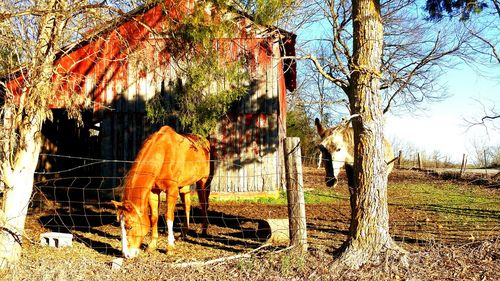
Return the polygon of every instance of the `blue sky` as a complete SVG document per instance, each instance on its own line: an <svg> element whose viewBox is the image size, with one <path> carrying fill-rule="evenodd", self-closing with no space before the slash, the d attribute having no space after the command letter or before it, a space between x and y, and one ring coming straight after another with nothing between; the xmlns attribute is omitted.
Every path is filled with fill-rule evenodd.
<svg viewBox="0 0 500 281"><path fill-rule="evenodd" d="M416 148L431 153L436 150L449 157L456 162L461 161L462 154L466 153L473 157L474 151L474 143L486 146L500 146L500 131L490 127L487 131L484 126L470 127L465 119L479 118L484 115L482 106L478 101L482 102L486 107L495 106L500 112L500 68L491 68L485 72L488 77L481 76L464 64L443 75L443 80L447 84L450 97L441 102L428 105L428 110L416 116L400 116L388 115L386 121L386 134L389 140L396 140L404 144L411 144Z"/></svg>
<svg viewBox="0 0 500 281"><path fill-rule="evenodd" d="M387 114L385 128L387 138L401 146L406 145L425 153L430 154L435 151L439 151L441 155L450 157L453 162L460 162L464 152L472 157L474 153L474 143L485 146L500 146L500 119L496 120L497 130L491 128L487 130L482 126L475 126L471 128L465 120L479 118L484 115L482 106L478 101L482 102L487 107L495 106L496 110L500 113L500 64L493 62L487 66L472 66L481 69L481 75L469 66L463 63L458 63L454 69L443 69L444 73L440 82L445 85L450 97L441 102L426 105L426 110L420 111L416 114L403 114L395 115ZM314 40L330 34L328 24L320 21L297 32L299 44L308 40Z"/></svg>

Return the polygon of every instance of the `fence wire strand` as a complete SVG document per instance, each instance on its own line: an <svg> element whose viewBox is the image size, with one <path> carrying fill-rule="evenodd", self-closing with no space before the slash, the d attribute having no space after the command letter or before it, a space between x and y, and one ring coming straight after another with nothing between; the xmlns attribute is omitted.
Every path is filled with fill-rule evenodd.
<svg viewBox="0 0 500 281"><path fill-rule="evenodd" d="M123 186L123 176L82 176L86 171L112 164L131 166L133 161L101 159L44 154L43 157L65 159L79 162L70 167L55 171L38 170L36 174L37 179L31 201L30 216L35 220L30 220L29 224L39 223L44 230L58 232L73 233L75 241L100 252L116 255L120 252L120 233L115 212L110 202L120 199L121 191L118 187ZM238 252L243 252L260 247L265 244L273 231L288 232L287 224L270 226L268 220L277 218L288 221L284 190L281 188L278 199L239 199L219 197L214 193L210 200L209 215L209 233L214 233L206 237L200 236L201 214L196 200L192 203L191 220L191 230L188 234L187 243L201 244ZM306 167L302 173L304 177L303 188L306 194L306 211L308 215L307 227L309 243L318 248L340 246L348 232L350 217L349 196L346 188L346 178L340 178L341 186L336 190L326 189L322 183L325 177L324 169ZM447 207L439 208L426 205L415 205L411 207L415 216L408 220L391 222L391 227L402 241L428 242L434 239L464 239L463 235L451 236L443 230L452 226L456 228L459 222L439 218L435 218L431 225L426 215L435 212L459 213L462 211ZM478 211L467 211L469 215L491 220L483 223L473 230L476 236L498 231L497 223L500 218L498 212ZM179 241L180 228L182 224L183 211L179 205L176 211L175 231ZM160 228L160 247L165 247L165 220L161 217ZM240 168L245 166L220 162L216 164ZM317 161L317 158L302 157L302 162ZM392 208L408 208L392 203ZM164 213L166 203L162 202L161 211ZM461 231L470 230L468 226L462 226ZM404 200L414 195L403 196L399 199ZM234 194L235 198L243 195ZM268 201L277 202L269 205ZM38 238L31 237L34 242ZM451 201L454 195L449 195ZM267 176L273 172L266 172Z"/></svg>

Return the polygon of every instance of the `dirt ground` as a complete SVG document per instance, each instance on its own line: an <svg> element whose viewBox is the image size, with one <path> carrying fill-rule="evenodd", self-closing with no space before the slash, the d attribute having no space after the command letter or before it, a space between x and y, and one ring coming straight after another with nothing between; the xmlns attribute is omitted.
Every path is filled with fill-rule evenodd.
<svg viewBox="0 0 500 281"><path fill-rule="evenodd" d="M498 211L487 214L484 220L472 225L449 222L431 210L415 208L398 204L398 199L406 195L389 189L390 227L393 238L405 249L409 251L409 266L403 266L402 261L383 260L376 266L366 266L357 271L344 270L333 266L335 252L346 238L350 214L347 188L343 180L337 188L338 193L331 193L323 184L324 171L313 168L304 168L304 186L306 191L330 198L329 203L312 203L306 205L309 251L304 255L295 255L285 245L266 245L267 232L261 230L266 218L287 218L286 206L257 203L211 202L209 210L209 237L200 237L199 212L194 204L192 229L185 240L179 237L180 221L176 221L176 250L166 252L166 233L160 232L159 250L153 253L143 253L136 259L124 261L119 269L112 269L112 261L120 256L120 233L112 207L104 201L99 204L58 206L51 209L34 209L28 219L21 263L14 269L0 273L0 279L12 280L222 280L237 278L247 280L362 280L500 280L500 256L499 229L500 215ZM72 247L56 249L38 245L39 235L48 231L72 232L74 238ZM391 176L389 182L406 184L435 181L439 184L446 182L415 171L396 171ZM491 189L491 196L498 199L499 189ZM164 222L160 222L160 229L164 229Z"/></svg>

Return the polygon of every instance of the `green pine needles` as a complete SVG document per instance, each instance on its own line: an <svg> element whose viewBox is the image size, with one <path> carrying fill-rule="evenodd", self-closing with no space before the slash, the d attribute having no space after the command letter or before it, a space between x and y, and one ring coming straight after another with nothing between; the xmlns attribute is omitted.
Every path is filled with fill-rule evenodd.
<svg viewBox="0 0 500 281"><path fill-rule="evenodd" d="M171 38L175 38L175 42L171 42L170 52L178 66L177 81L171 81L166 94L158 95L147 103L146 109L148 119L153 122L165 123L173 118L179 121L184 129L203 136L208 136L227 115L232 104L238 101L249 91L250 79L246 58L250 50L241 50L236 54L231 48L230 44L237 44L235 39L241 37L241 26L238 26L243 15L249 16L255 23L264 26L274 25L296 2L292 0L241 0L237 1L217 0L197 0L192 10L178 23L173 23L169 31Z"/></svg>
<svg viewBox="0 0 500 281"><path fill-rule="evenodd" d="M221 14L220 11L228 11L224 7L216 8L211 2L198 1L191 14L185 17L181 23L173 26L171 32L177 40L176 46L183 46L183 50L174 50L173 56L178 66L177 75L179 79L169 84L167 93L163 95L160 94L146 104L147 118L151 121L157 123L164 123L173 118L177 119L184 129L203 136L207 136L216 128L218 123L226 116L230 107L248 92L249 82L249 74L245 54L230 55L224 48L231 44L232 37L238 34L237 17ZM206 13L211 10L211 14Z"/></svg>
<svg viewBox="0 0 500 281"><path fill-rule="evenodd" d="M179 119L182 125L189 128L195 133L205 136L207 136L227 114L231 105L237 101L248 92L248 73L245 66L245 61L242 59L234 62L224 63L215 53L205 57L197 57L192 60L186 72L186 80L182 90L177 93L177 98L179 109Z"/></svg>
<svg viewBox="0 0 500 281"><path fill-rule="evenodd" d="M296 4L297 0L243 0L239 2L245 3L245 9L248 14L252 17L255 22L262 25L267 26L275 25L278 21L284 17L286 13L290 11Z"/></svg>

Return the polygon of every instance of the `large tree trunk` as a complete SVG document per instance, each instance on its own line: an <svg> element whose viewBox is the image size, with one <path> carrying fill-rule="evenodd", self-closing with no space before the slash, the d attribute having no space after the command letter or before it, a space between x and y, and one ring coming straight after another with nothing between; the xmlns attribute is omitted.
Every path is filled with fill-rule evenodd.
<svg viewBox="0 0 500 281"><path fill-rule="evenodd" d="M351 113L360 115L352 119L355 140L354 183L351 193L352 216L349 236L343 247L339 262L353 268L357 268L367 262L377 261L380 255L391 249L399 249L395 244L389 234L389 220L387 196L387 165L384 160L383 114L382 112L379 88L380 71L383 43L383 26L380 13L380 4L378 0L353 0L353 45L354 56L351 65L352 77L349 98Z"/></svg>

